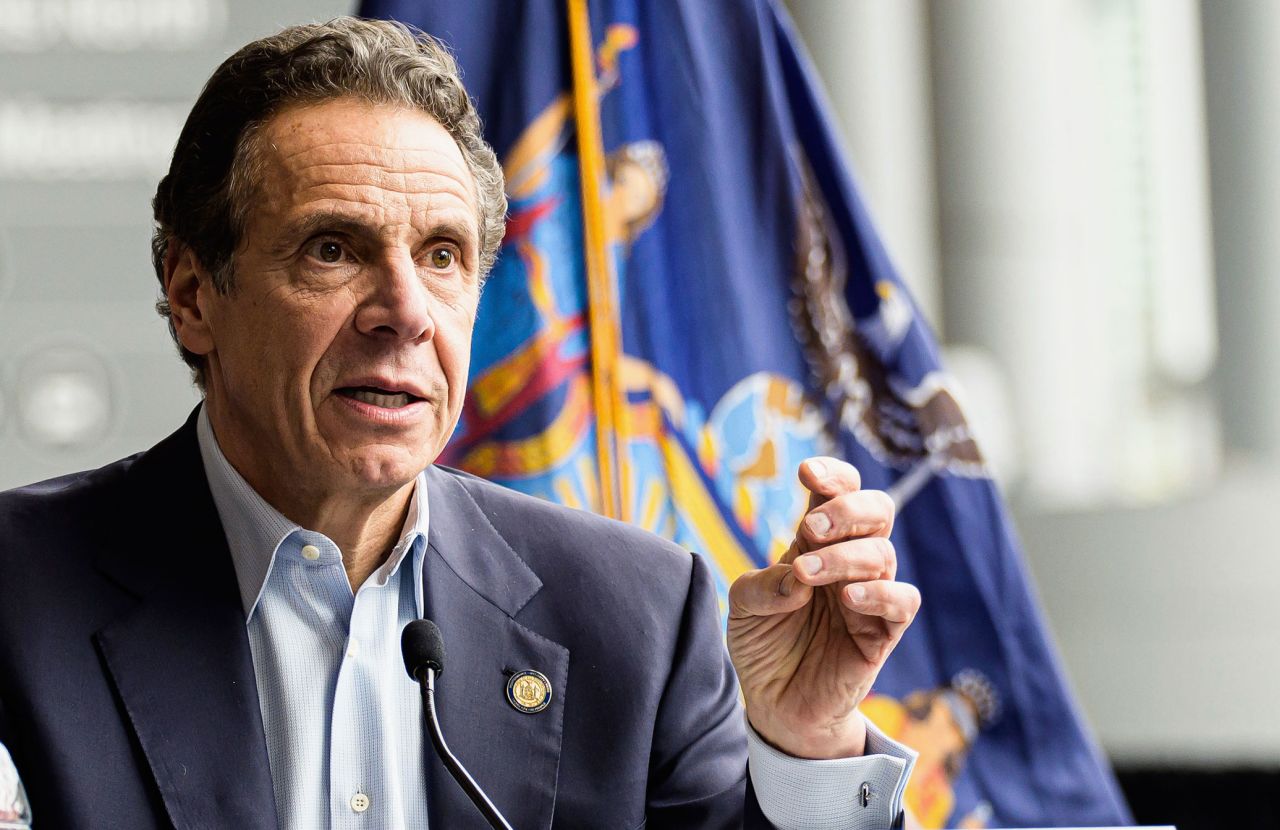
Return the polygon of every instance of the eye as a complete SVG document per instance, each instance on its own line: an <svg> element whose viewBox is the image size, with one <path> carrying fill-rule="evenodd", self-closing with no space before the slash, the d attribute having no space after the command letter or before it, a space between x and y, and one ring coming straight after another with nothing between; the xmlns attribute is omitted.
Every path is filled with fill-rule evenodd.
<svg viewBox="0 0 1280 830"><path fill-rule="evenodd" d="M352 258L350 253L342 242L331 239L319 239L309 244L305 252L310 256L323 263L330 264L336 264Z"/></svg>
<svg viewBox="0 0 1280 830"><path fill-rule="evenodd" d="M440 247L432 250L429 256L430 263L434 267L442 270L450 268L455 263L455 256L453 251L448 248Z"/></svg>

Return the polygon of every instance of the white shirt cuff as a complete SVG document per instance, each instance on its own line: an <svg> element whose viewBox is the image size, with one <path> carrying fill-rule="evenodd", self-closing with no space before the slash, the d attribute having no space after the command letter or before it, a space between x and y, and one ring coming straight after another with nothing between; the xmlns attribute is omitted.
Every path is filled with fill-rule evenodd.
<svg viewBox="0 0 1280 830"><path fill-rule="evenodd" d="M787 755L766 744L747 722L750 776L761 811L771 823L781 830L884 830L892 826L902 809L903 795L917 756L915 751L889 738L863 716L867 729L866 754L859 757L829 760L806 760Z"/></svg>

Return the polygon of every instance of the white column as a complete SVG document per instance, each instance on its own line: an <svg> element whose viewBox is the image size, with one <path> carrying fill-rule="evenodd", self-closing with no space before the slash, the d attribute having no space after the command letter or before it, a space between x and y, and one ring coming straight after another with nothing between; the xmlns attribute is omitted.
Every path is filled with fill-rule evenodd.
<svg viewBox="0 0 1280 830"><path fill-rule="evenodd" d="M1257 461L1280 459L1280 51L1276 47L1280 32L1280 4L1270 0L1236 0L1204 3L1202 8L1215 240L1222 359L1216 374L1228 447L1255 455Z"/></svg>
<svg viewBox="0 0 1280 830"><path fill-rule="evenodd" d="M1081 46L1069 5L1059 0L969 0L933 5L934 84L938 130L939 194L946 327L951 340L976 344L994 354L1010 378L1030 487L1046 492L1081 492L1101 476L1092 443L1110 402L1100 401L1096 374L1104 359L1105 322L1093 307L1098 289L1098 266L1087 253L1098 249L1093 229L1078 209L1080 183L1092 154L1078 122L1077 64Z"/></svg>
<svg viewBox="0 0 1280 830"><path fill-rule="evenodd" d="M1065 506L1158 498L1178 490L1213 463L1214 423L1202 397L1185 387L1203 377L1213 359L1213 332L1200 75L1195 0L1160 0L1112 9L1066 0L968 0L933 4L932 19L944 297L948 334L953 341L976 343L994 354L1010 377L1030 495L1045 504Z"/></svg>

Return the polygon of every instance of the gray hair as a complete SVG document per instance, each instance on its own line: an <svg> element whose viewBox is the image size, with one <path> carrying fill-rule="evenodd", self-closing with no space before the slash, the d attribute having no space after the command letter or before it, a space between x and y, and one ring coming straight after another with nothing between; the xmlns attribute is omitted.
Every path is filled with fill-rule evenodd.
<svg viewBox="0 0 1280 830"><path fill-rule="evenodd" d="M248 44L223 62L206 83L180 134L168 174L160 181L153 203L155 226L152 242L153 263L163 291L165 260L174 241L190 248L219 291L227 294L234 287L234 254L244 236L251 199L261 173L261 153L256 140L269 118L287 106L347 98L419 109L441 124L455 140L476 183L481 280L493 266L505 229L506 200L502 170L494 152L482 137L479 116L461 81L457 64L445 46L435 39L396 22L341 17L325 23L295 26ZM179 342L166 298L156 303L198 384L203 385L203 358L185 349Z"/></svg>

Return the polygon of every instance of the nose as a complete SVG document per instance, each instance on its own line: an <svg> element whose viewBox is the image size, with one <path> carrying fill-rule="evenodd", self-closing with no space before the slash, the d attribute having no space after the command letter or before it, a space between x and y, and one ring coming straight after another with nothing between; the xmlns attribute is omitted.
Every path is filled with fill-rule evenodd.
<svg viewBox="0 0 1280 830"><path fill-rule="evenodd" d="M373 336L384 336L413 342L430 340L434 334L434 321L431 309L431 295L415 268L412 258L407 255L387 262L375 270L373 289L357 311L355 325L361 333Z"/></svg>

